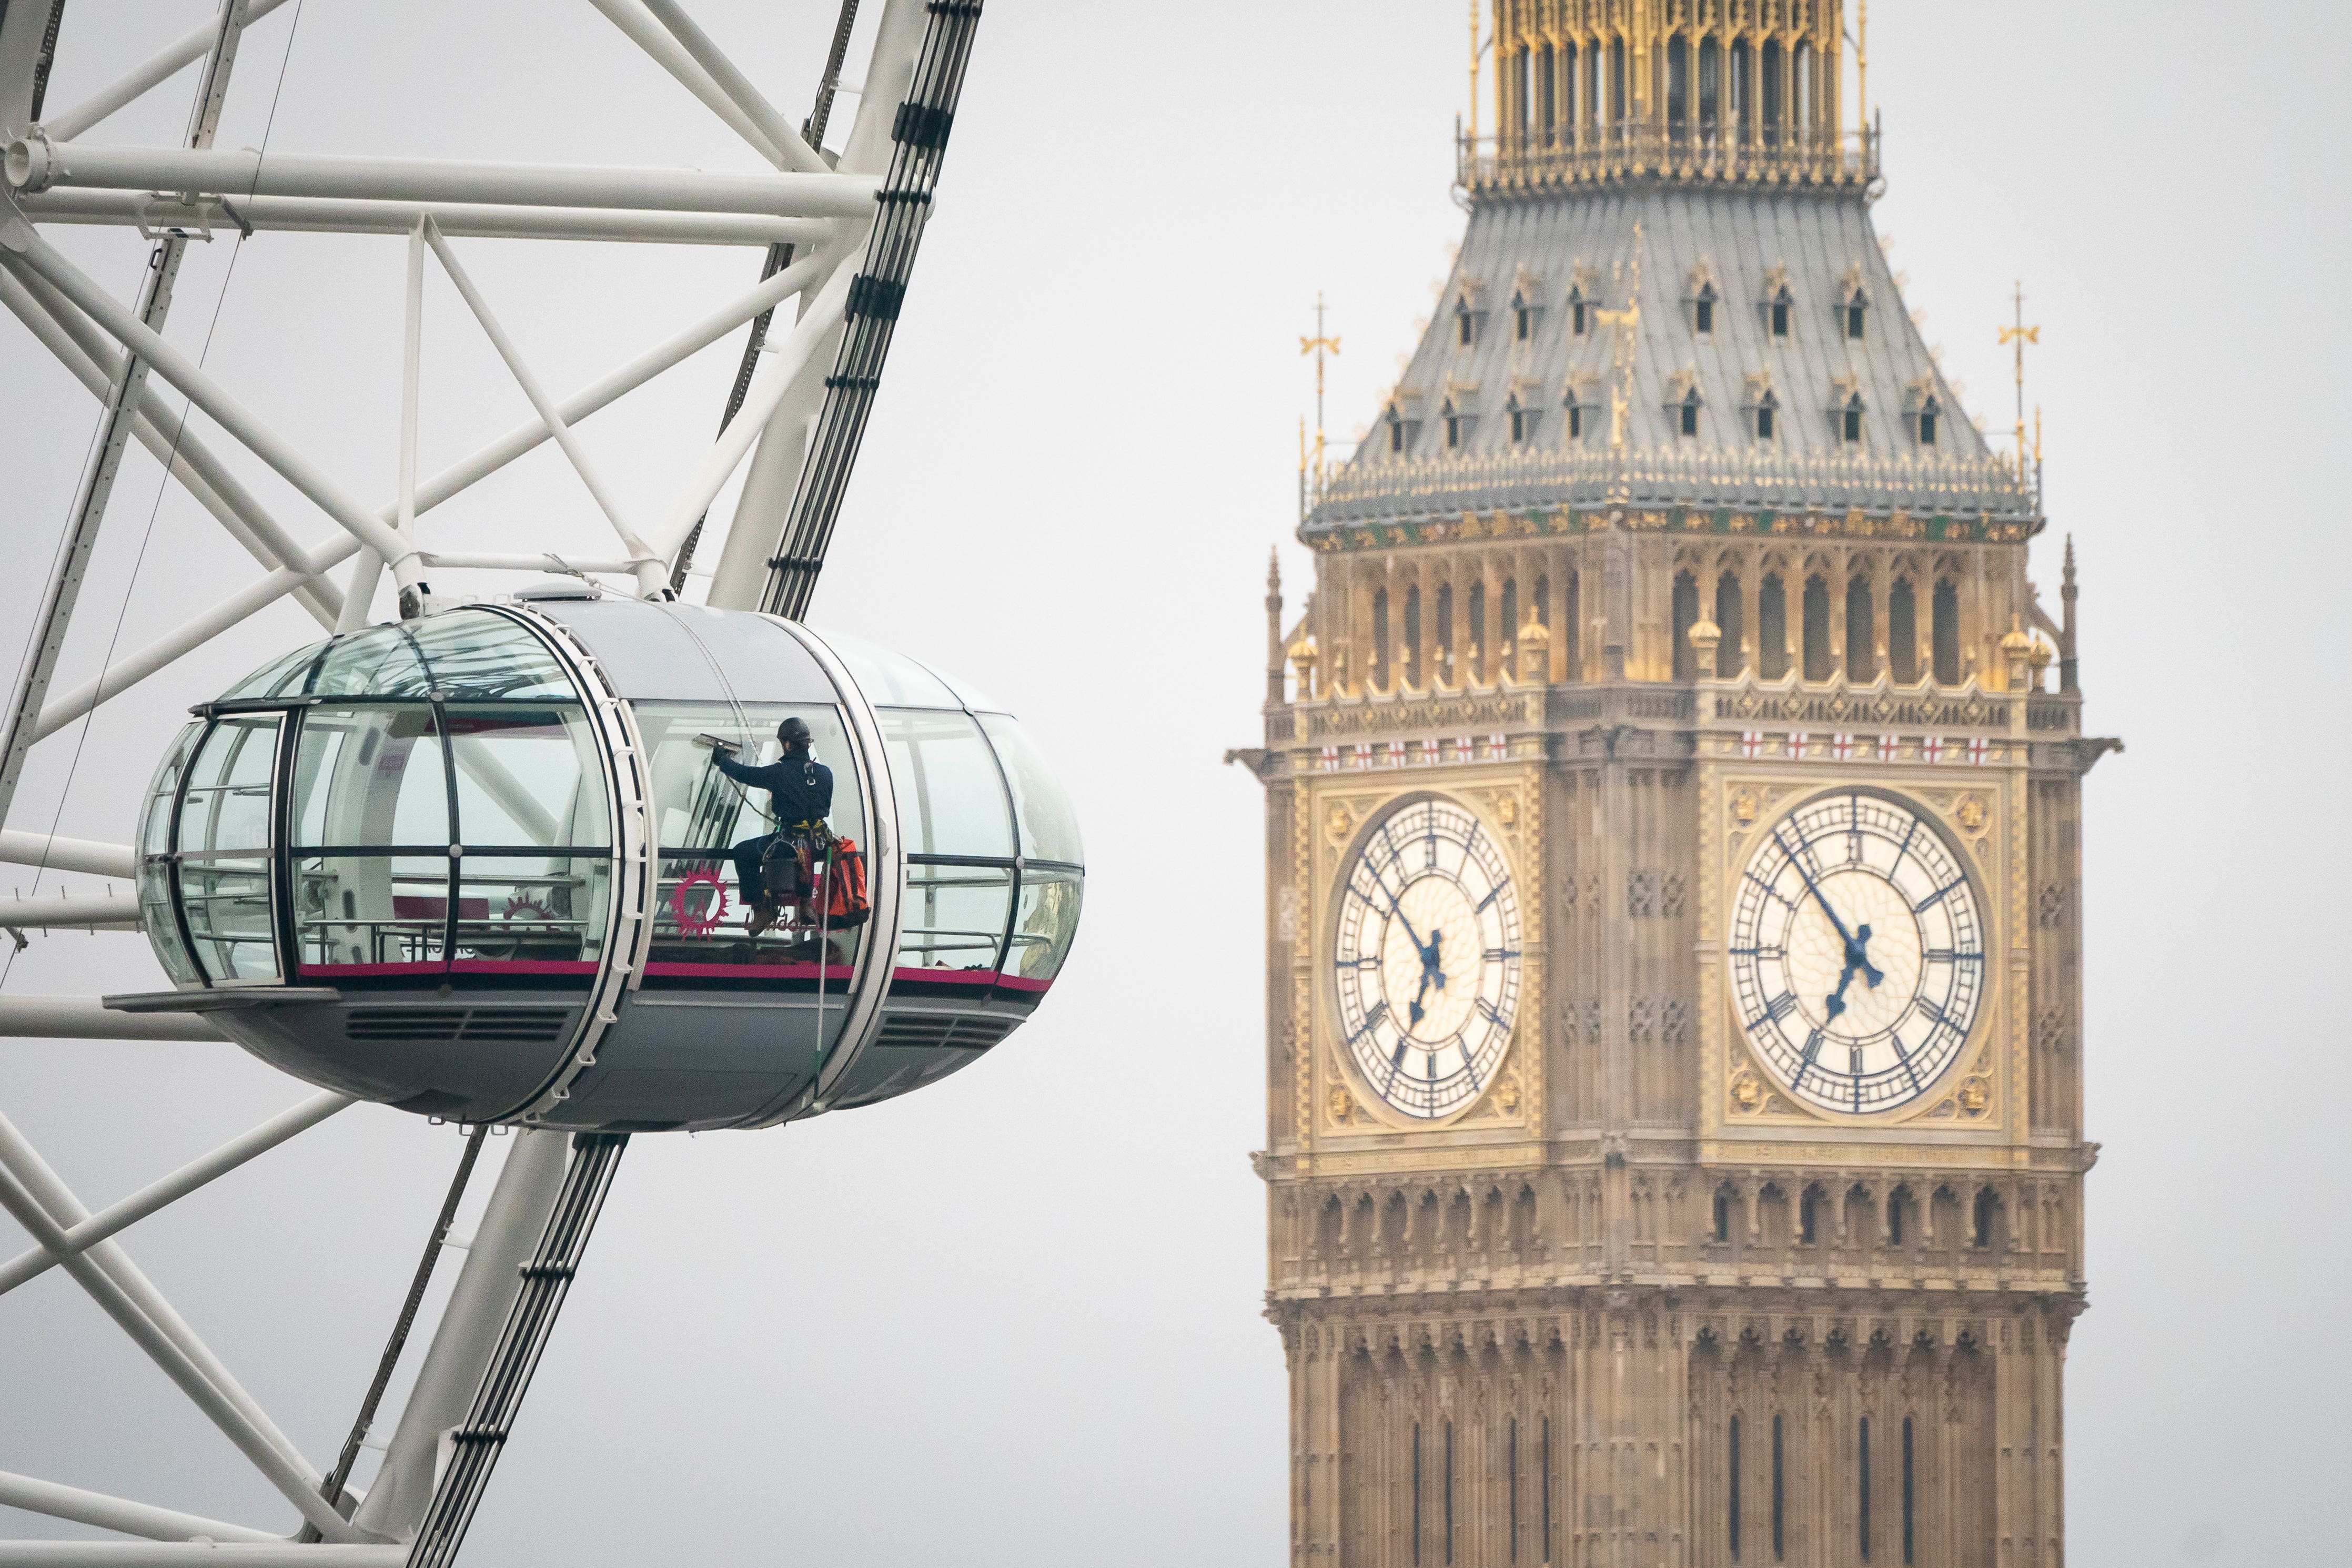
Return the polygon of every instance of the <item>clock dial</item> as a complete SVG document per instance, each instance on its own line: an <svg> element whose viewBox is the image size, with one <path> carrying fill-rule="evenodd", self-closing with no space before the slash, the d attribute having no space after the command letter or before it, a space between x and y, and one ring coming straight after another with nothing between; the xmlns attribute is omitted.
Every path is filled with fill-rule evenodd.
<svg viewBox="0 0 2352 1568"><path fill-rule="evenodd" d="M1439 1119L1471 1104L1493 1080L1508 1048L1520 987L1520 928L1515 885L1505 852L1467 809L1442 799L1408 802L1378 824L1346 871L1334 946L1336 993L1343 1038L1362 1080L1386 1104L1412 1118Z"/></svg>
<svg viewBox="0 0 2352 1568"><path fill-rule="evenodd" d="M1985 980L1984 930L1976 887L1941 835L1907 805L1879 793L1852 790L1811 800L1772 827L1757 847L1734 893L1728 945L1733 999L1754 1051L1790 1092L1822 1109L1853 1113L1887 1112L1923 1095L1958 1056L1982 1003Z"/></svg>

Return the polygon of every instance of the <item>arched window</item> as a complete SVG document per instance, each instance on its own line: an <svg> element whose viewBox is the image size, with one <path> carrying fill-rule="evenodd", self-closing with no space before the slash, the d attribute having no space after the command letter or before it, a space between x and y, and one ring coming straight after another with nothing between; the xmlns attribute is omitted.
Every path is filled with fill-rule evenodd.
<svg viewBox="0 0 2352 1568"><path fill-rule="evenodd" d="M1628 92L1625 44L1621 37L1611 41L1609 51L1608 104L1606 113L1609 129L1622 135L1627 112Z"/></svg>
<svg viewBox="0 0 2352 1568"><path fill-rule="evenodd" d="M1787 674L1790 662L1787 638L1785 592L1781 580L1777 574L1768 574L1763 580L1758 595L1757 671L1762 680L1778 680Z"/></svg>
<svg viewBox="0 0 2352 1568"><path fill-rule="evenodd" d="M1573 41L1562 46L1559 72L1561 89L1559 141L1564 145L1572 142L1582 100L1580 86L1583 57Z"/></svg>
<svg viewBox="0 0 2352 1568"><path fill-rule="evenodd" d="M1515 650L1517 635L1519 624L1517 587L1515 579L1506 579L1500 590L1500 612L1496 627L1498 651L1507 661Z"/></svg>
<svg viewBox="0 0 2352 1568"><path fill-rule="evenodd" d="M1539 575L1534 585L1532 607L1536 621L1549 631L1551 625L1550 613L1550 591L1548 575Z"/></svg>
<svg viewBox="0 0 2352 1568"><path fill-rule="evenodd" d="M1522 342L1528 341L1532 334L1534 317L1534 308L1526 299L1523 294L1515 291L1512 302L1516 340Z"/></svg>
<svg viewBox="0 0 2352 1568"><path fill-rule="evenodd" d="M1442 416L1446 446L1450 450L1458 449L1462 443L1462 420L1453 402L1449 398L1443 406Z"/></svg>
<svg viewBox="0 0 2352 1568"><path fill-rule="evenodd" d="M1912 1201L1908 1187L1898 1186L1890 1193L1887 1200L1886 1225L1889 1246L1900 1246L1905 1244L1907 1211Z"/></svg>
<svg viewBox="0 0 2352 1568"><path fill-rule="evenodd" d="M1978 1249L1989 1249L1994 1247L2000 1215L1999 1200L1992 1187L1987 1186L1979 1189L1974 1203L1971 1230L1971 1246Z"/></svg>
<svg viewBox="0 0 2352 1568"><path fill-rule="evenodd" d="M1842 441L1849 444L1860 444L1864 439L1864 406L1859 392L1850 394L1839 413L1840 434Z"/></svg>
<svg viewBox="0 0 2352 1568"><path fill-rule="evenodd" d="M1877 672L1874 653L1875 633L1871 580L1858 574L1849 579L1846 596L1845 664L1849 680L1865 682L1874 679Z"/></svg>
<svg viewBox="0 0 2352 1568"><path fill-rule="evenodd" d="M1672 589L1672 667L1674 678L1679 681L1693 679L1696 674L1696 652L1691 645L1688 633L1698 619L1699 593L1696 579L1689 571L1676 573Z"/></svg>
<svg viewBox="0 0 2352 1568"><path fill-rule="evenodd" d="M1535 417L1531 412L1522 408L1517 396L1513 394L1507 402L1510 441L1515 444L1524 444L1531 434Z"/></svg>
<svg viewBox="0 0 2352 1568"><path fill-rule="evenodd" d="M1811 123L1816 112L1813 55L1810 43L1801 41L1793 50L1791 67L1792 90L1790 120L1790 141L1794 145L1810 140Z"/></svg>
<svg viewBox="0 0 2352 1568"><path fill-rule="evenodd" d="M1782 286L1768 303L1768 318L1770 335L1777 340L1789 338L1793 302L1790 290Z"/></svg>
<svg viewBox="0 0 2352 1568"><path fill-rule="evenodd" d="M1728 1186L1720 1186L1713 1197L1713 1239L1719 1243L1727 1243L1731 1238L1733 1194Z"/></svg>
<svg viewBox="0 0 2352 1568"><path fill-rule="evenodd" d="M1566 663L1566 680L1582 681L1584 668L1582 657L1582 619L1580 612L1580 575L1571 570L1566 578L1563 591L1562 624L1559 629Z"/></svg>
<svg viewBox="0 0 2352 1568"><path fill-rule="evenodd" d="M1372 613L1372 655L1374 684L1383 689L1389 688L1391 656L1390 601L1387 590L1381 589L1374 592Z"/></svg>
<svg viewBox="0 0 2352 1568"><path fill-rule="evenodd" d="M1514 114L1517 142L1523 150L1528 141L1533 98L1533 57L1529 49L1523 46L1516 53L1514 80Z"/></svg>
<svg viewBox="0 0 2352 1568"><path fill-rule="evenodd" d="M1679 140L1686 133L1689 105L1689 52L1686 39L1678 33L1668 41L1666 51L1666 115L1670 134Z"/></svg>
<svg viewBox="0 0 2352 1568"><path fill-rule="evenodd" d="M1760 442L1769 442L1776 439L1778 405L1776 395L1768 389L1760 393L1753 409L1753 428L1756 438Z"/></svg>
<svg viewBox="0 0 2352 1568"><path fill-rule="evenodd" d="M1767 146L1777 146L1780 143L1784 91L1783 75L1784 55L1779 41L1768 41L1762 47L1760 60L1760 141Z"/></svg>
<svg viewBox="0 0 2352 1568"><path fill-rule="evenodd" d="M1548 147L1553 145L1557 138L1556 62L1553 46L1547 43L1538 55L1537 98L1538 126L1542 144Z"/></svg>
<svg viewBox="0 0 2352 1568"><path fill-rule="evenodd" d="M1587 423L1588 405L1580 403L1572 381L1567 392L1563 405L1565 415L1567 438L1571 443L1581 440L1584 436Z"/></svg>
<svg viewBox="0 0 2352 1568"><path fill-rule="evenodd" d="M1457 345L1465 348L1475 344L1476 333L1475 313L1470 308L1466 297L1458 300L1455 312L1456 319Z"/></svg>
<svg viewBox="0 0 2352 1568"><path fill-rule="evenodd" d="M1435 674L1442 678L1450 675L1454 660L1454 600L1453 585L1449 582L1440 584L1436 595L1433 663Z"/></svg>
<svg viewBox="0 0 2352 1568"><path fill-rule="evenodd" d="M1698 122L1701 134L1711 139L1719 132L1721 59L1720 47L1717 39L1709 37L1701 43L1698 52Z"/></svg>
<svg viewBox="0 0 2352 1568"><path fill-rule="evenodd" d="M1420 588L1416 585L1408 588L1405 599L1402 627L1404 675L1409 684L1422 684L1423 673L1420 668L1420 651L1422 644L1422 597Z"/></svg>
<svg viewBox="0 0 2352 1568"><path fill-rule="evenodd" d="M1746 667L1743 642L1742 602L1739 580L1734 571L1725 570L1719 576L1716 591L1715 621L1721 633L1717 657L1718 677L1730 678Z"/></svg>
<svg viewBox="0 0 2352 1568"><path fill-rule="evenodd" d="M1833 668L1830 620L1830 593L1825 579L1818 575L1809 577L1804 585L1802 602L1802 645L1804 679L1810 682L1826 682L1832 678Z"/></svg>
<svg viewBox="0 0 2352 1568"><path fill-rule="evenodd" d="M1695 331L1701 336L1711 336L1714 330L1715 309L1719 296L1711 284L1702 284L1693 301Z"/></svg>
<svg viewBox="0 0 2352 1568"><path fill-rule="evenodd" d="M1916 610L1914 586L1908 580L1898 580L1893 584L1889 594L1887 635L1890 676L1895 683L1905 685L1915 685L1920 678L1917 656Z"/></svg>
<svg viewBox="0 0 2352 1568"><path fill-rule="evenodd" d="M1588 303L1579 286L1572 285L1568 297L1570 330L1571 335L1580 337L1586 335L1588 330Z"/></svg>
<svg viewBox="0 0 2352 1568"><path fill-rule="evenodd" d="M1385 419L1388 434L1390 453L1394 456L1403 454L1405 444L1404 423L1392 405L1386 413Z"/></svg>
<svg viewBox="0 0 2352 1568"><path fill-rule="evenodd" d="M1731 120L1738 141L1743 146L1752 143L1755 138L1754 113L1754 59L1750 44L1743 38L1734 42L1731 50Z"/></svg>
<svg viewBox="0 0 2352 1568"><path fill-rule="evenodd" d="M1916 441L1921 446L1933 446L1937 444L1940 413L1939 402L1931 395L1924 400L1916 415Z"/></svg>
<svg viewBox="0 0 2352 1568"><path fill-rule="evenodd" d="M1799 1241L1806 1245L1815 1245L1820 1239L1819 1227L1821 1204L1821 1194L1818 1186L1808 1186L1801 1194L1800 1203Z"/></svg>
<svg viewBox="0 0 2352 1568"><path fill-rule="evenodd" d="M1685 437L1696 437L1699 430L1699 412L1703 404L1696 388L1692 386L1685 394L1677 408L1679 434Z"/></svg>
<svg viewBox="0 0 2352 1568"><path fill-rule="evenodd" d="M1935 586L1932 598L1932 655L1935 678L1939 685L1958 685L1961 679L1960 643L1956 586L1948 580L1938 580Z"/></svg>
<svg viewBox="0 0 2352 1568"><path fill-rule="evenodd" d="M1865 338L1866 317L1868 303L1866 295L1858 288L1848 296L1842 308L1844 334L1848 340L1859 341Z"/></svg>
<svg viewBox="0 0 2352 1568"><path fill-rule="evenodd" d="M1467 621L1464 634L1464 644L1469 656L1469 669L1474 678L1485 678L1486 654L1488 647L1486 588L1483 582L1472 584L1467 596Z"/></svg>

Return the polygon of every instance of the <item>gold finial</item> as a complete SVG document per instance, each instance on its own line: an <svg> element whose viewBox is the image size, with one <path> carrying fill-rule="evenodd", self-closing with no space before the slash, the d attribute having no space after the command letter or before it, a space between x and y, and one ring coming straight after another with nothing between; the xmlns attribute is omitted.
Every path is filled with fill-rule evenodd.
<svg viewBox="0 0 2352 1568"><path fill-rule="evenodd" d="M1480 77L1479 21L1478 0L1469 0L1467 7L1470 47L1469 67L1469 142L1475 152L1478 131L1478 101Z"/></svg>
<svg viewBox="0 0 2352 1568"><path fill-rule="evenodd" d="M1340 351L1339 339L1325 332L1325 300L1319 289L1316 307L1317 325L1315 335L1300 337L1300 352L1314 355L1316 369L1316 406L1312 464L1313 492L1319 497L1327 480L1325 422L1325 354L1335 356ZM1309 472L1304 442L1304 424L1302 420L1302 476ZM1307 508L1302 502L1302 521ZM1307 487L1302 477L1302 490Z"/></svg>
<svg viewBox="0 0 2352 1568"><path fill-rule="evenodd" d="M2014 345L2016 399L2015 450L2019 481L2021 485L2026 477L2027 453L2023 369L2023 348L2030 343L2038 345L2039 325L2028 326L2022 320L2022 299L2021 280L2018 280L2014 298L2015 319L2014 325L2000 329L2000 345Z"/></svg>
<svg viewBox="0 0 2352 1568"><path fill-rule="evenodd" d="M1856 45L1856 55L1858 78L1857 91L1858 123L1866 129L1868 121L1867 89L1867 0L1859 0L1858 32Z"/></svg>

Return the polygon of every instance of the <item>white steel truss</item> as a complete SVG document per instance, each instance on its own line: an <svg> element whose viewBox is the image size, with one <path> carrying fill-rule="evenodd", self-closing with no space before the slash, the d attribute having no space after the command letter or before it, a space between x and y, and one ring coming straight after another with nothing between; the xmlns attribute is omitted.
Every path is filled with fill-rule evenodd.
<svg viewBox="0 0 2352 1568"><path fill-rule="evenodd" d="M0 306L98 402L99 429L0 727L0 863L130 881L137 871L131 847L60 837L9 817L30 750L139 685L157 680L268 605L290 598L325 632L364 626L387 574L406 614L432 607L436 570L574 573L656 598L705 576L713 605L803 609L896 318L953 111L980 0L880 0L863 68L842 85L859 0L840 5L814 113L792 120L677 0L585 0L744 145L741 170L606 168L215 148L213 141L244 38L287 0L221 0L215 15L77 105L48 105L45 89L67 0L0 0ZM278 1531L0 1472L0 1504L114 1533L121 1541L0 1541L0 1568L440 1564L454 1553L488 1468L449 1460L451 1436L488 1417L486 1372L526 1333L533 1360L562 1295L533 1304L525 1277L583 1241L619 1145L517 1130L404 1407L380 1422L375 1412L478 1146L478 1129L361 1420L327 1473L299 1450L129 1257L123 1240L137 1224L345 1110L351 1099L320 1092L119 1200L92 1209L0 1113L0 1207L32 1238L32 1248L0 1261L0 1298L52 1270L68 1275L283 1498L299 1528ZM406 245L400 464L395 495L373 506L165 336L173 282L188 245L254 233L377 235ZM760 280L585 386L552 387L530 365L452 242L477 239L743 247L762 253ZM69 686L56 679L120 463L136 442L260 570L246 586ZM631 517L574 435L575 426L747 326L751 340L716 444L677 455L674 499L658 516ZM422 296L428 263L453 285L534 413L438 474L416 472ZM552 441L614 536L609 553L443 548L419 522L439 506ZM69 996L0 996L0 1036L23 1039L218 1040L200 1012L125 1013ZM0 930L138 933L139 904L108 891L0 903ZM119 299L48 237L58 225L130 230L151 248L137 297ZM196 67L188 131L178 146L128 146L94 132ZM255 462L275 474L315 517L272 510L238 473ZM383 1460L363 1494L349 1484L352 1461L373 1427ZM835 91L857 96L845 134L825 146ZM741 473L740 499L706 541L711 507ZM789 301L796 314L771 343L769 317ZM148 956L125 944L125 977L136 981ZM452 1496L443 1473L464 1470L467 1497Z"/></svg>

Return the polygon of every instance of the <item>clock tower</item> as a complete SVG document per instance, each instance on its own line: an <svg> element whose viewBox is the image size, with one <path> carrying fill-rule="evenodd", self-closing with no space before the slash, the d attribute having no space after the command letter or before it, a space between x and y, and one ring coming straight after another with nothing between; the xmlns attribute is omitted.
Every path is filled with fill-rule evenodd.
<svg viewBox="0 0 2352 1568"><path fill-rule="evenodd" d="M1871 224L1878 141L1843 127L1838 0L1776 5L1496 0L1496 133L1463 141L1458 178L1469 225L1433 321L1354 455L1314 486L1298 536L1315 552L1312 592L1290 622L1271 583L1265 745L1242 754L1265 787L1268 855L1268 1306L1289 1366L1291 1562L1369 1568L1782 1564L2011 1568L2063 1563L2062 1369L2069 1326L2083 1306L2080 779L2111 742L2082 735L2071 549L2053 618L2027 578L2027 543L2044 528L2034 460L1990 449L1914 329Z"/></svg>

